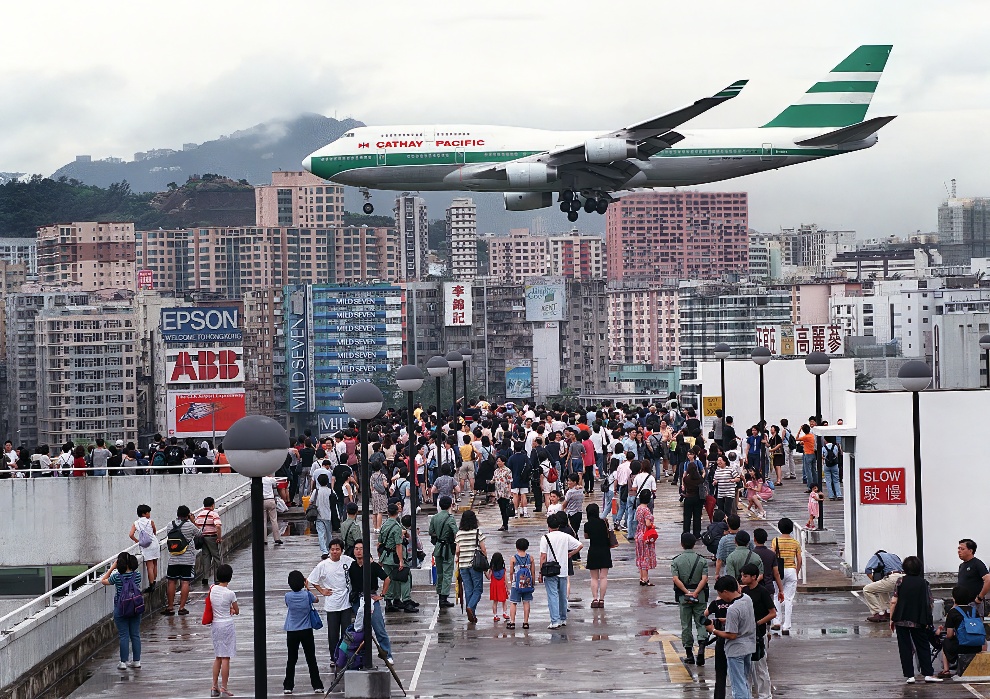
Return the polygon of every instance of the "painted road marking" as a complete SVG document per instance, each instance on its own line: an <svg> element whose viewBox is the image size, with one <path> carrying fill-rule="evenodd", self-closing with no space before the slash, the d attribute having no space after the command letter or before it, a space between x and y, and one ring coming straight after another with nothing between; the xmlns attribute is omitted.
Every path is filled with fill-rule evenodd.
<svg viewBox="0 0 990 699"><path fill-rule="evenodd" d="M811 559L821 567L826 570L832 570L813 555L809 553L806 553L807 557Z"/></svg>
<svg viewBox="0 0 990 699"><path fill-rule="evenodd" d="M979 699L985 699L984 695L976 690L976 689L969 684L963 684L963 688L964 687L972 694Z"/></svg>
<svg viewBox="0 0 990 699"><path fill-rule="evenodd" d="M423 645L419 655L409 688L409 692L414 692L417 686L433 634L431 633L427 633L424 639Z"/></svg>

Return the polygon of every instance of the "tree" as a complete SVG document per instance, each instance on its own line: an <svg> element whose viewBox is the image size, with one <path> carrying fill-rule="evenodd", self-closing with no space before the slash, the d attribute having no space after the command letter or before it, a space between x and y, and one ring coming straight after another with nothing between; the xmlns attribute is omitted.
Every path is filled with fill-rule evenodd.
<svg viewBox="0 0 990 699"><path fill-rule="evenodd" d="M855 369L855 389L860 391L875 390L877 389L876 383L874 377L870 374L859 369Z"/></svg>

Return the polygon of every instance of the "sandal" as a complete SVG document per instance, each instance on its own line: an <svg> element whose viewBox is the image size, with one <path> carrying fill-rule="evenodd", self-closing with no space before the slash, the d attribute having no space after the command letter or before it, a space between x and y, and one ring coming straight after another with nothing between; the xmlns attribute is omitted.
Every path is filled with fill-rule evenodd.
<svg viewBox="0 0 990 699"><path fill-rule="evenodd" d="M523 623L522 628L526 630L527 630L530 628L530 624L528 623Z"/></svg>
<svg viewBox="0 0 990 699"><path fill-rule="evenodd" d="M220 691L223 696L227 696L231 697L235 696L233 693L228 690L226 686L220 686Z"/></svg>
<svg viewBox="0 0 990 699"><path fill-rule="evenodd" d="M649 587L655 586L653 583L647 580L648 581L640 581L640 585L643 586L651 586Z"/></svg>
<svg viewBox="0 0 990 699"><path fill-rule="evenodd" d="M511 622L507 622L505 626L507 630L508 629L515 629L516 627L515 623Z"/></svg>
<svg viewBox="0 0 990 699"><path fill-rule="evenodd" d="M219 690L216 686L211 688L210 697L213 698L220 697L221 695Z"/></svg>

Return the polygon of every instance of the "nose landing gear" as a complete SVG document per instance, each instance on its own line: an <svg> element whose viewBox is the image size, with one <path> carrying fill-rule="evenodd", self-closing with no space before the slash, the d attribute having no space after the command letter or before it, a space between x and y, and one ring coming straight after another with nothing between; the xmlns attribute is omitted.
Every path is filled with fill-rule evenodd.
<svg viewBox="0 0 990 699"><path fill-rule="evenodd" d="M371 196L370 191L366 188L362 188L359 190L362 195L365 201L362 208L363 212L367 215L371 215L374 211L374 207L370 200Z"/></svg>

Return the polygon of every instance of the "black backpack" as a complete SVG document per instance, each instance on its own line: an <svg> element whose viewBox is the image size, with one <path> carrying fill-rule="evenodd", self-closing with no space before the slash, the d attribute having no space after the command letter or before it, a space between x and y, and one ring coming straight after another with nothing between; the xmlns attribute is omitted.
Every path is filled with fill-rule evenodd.
<svg viewBox="0 0 990 699"><path fill-rule="evenodd" d="M172 525L167 534L167 549L171 555L176 556L185 553L189 546L189 539L182 533L182 527L186 521L176 519L172 521Z"/></svg>
<svg viewBox="0 0 990 699"><path fill-rule="evenodd" d="M833 444L828 444L824 446L825 456L824 461L826 466L830 467L837 466L839 462L839 454L837 445Z"/></svg>
<svg viewBox="0 0 990 699"><path fill-rule="evenodd" d="M183 465L182 464L184 457L184 453L182 449L176 445L170 445L166 451L166 465L173 466Z"/></svg>

